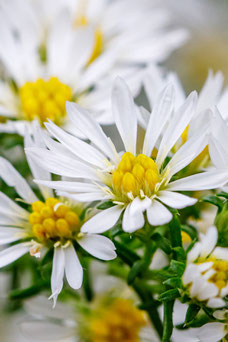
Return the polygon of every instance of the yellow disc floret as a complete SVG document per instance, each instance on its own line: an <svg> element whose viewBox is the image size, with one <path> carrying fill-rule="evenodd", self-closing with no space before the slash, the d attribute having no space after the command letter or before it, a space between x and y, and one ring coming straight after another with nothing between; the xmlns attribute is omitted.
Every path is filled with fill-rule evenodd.
<svg viewBox="0 0 228 342"><path fill-rule="evenodd" d="M57 77L52 77L48 80L39 79L34 82L27 82L21 87L19 91L22 109L25 119L30 120L38 119L41 124L49 119L56 123L57 125L61 125L63 123L66 112L65 106L66 102L72 100L72 92L70 87L60 82Z"/></svg>
<svg viewBox="0 0 228 342"><path fill-rule="evenodd" d="M62 203L59 199L53 198L48 198L45 202L37 201L32 203L32 212L29 216L29 221L32 226L32 231L34 235L39 241L44 242L50 240L56 241L73 237L73 235L79 232L79 225L80 221L78 215L66 205Z"/></svg>
<svg viewBox="0 0 228 342"><path fill-rule="evenodd" d="M94 342L133 342L139 342L140 340L139 335L140 329L146 325L146 317L144 312L136 308L130 300L117 298L119 299L116 299L94 317L92 318L90 326L91 334L91 341Z"/></svg>
<svg viewBox="0 0 228 342"><path fill-rule="evenodd" d="M209 279L209 281L214 283L219 289L220 290L228 285L228 262L224 260L215 260L213 264L212 268L215 272L213 276Z"/></svg>
<svg viewBox="0 0 228 342"><path fill-rule="evenodd" d="M156 164L153 159L143 154L139 154L136 158L132 153L126 152L122 157L120 162L117 168L113 171L112 178L113 188L117 196L120 197L127 196L130 192L134 197L139 195L141 190L146 196L150 196L153 194L156 185L159 181L159 173Z"/></svg>

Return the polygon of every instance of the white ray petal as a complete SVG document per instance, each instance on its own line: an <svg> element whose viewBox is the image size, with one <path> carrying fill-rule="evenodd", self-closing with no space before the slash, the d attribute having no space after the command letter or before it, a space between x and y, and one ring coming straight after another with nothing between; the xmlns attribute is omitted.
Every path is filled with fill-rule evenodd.
<svg viewBox="0 0 228 342"><path fill-rule="evenodd" d="M121 137L125 147L125 150L134 154L135 156L136 150L137 128L137 115L133 98L127 85L122 79L118 77L115 81L113 86L112 95L112 106L113 114L116 125Z"/></svg>
<svg viewBox="0 0 228 342"><path fill-rule="evenodd" d="M143 213L144 210L142 206L140 210L135 211L134 208L132 211L131 208L132 203L127 206L124 212L122 224L122 227L125 232L132 233L139 229L141 229L144 225L145 221Z"/></svg>
<svg viewBox="0 0 228 342"><path fill-rule="evenodd" d="M3 249L0 253L0 268L5 266L13 262L18 259L25 254L30 251L30 248L32 247L25 243L20 243L6 249Z"/></svg>
<svg viewBox="0 0 228 342"><path fill-rule="evenodd" d="M76 252L72 244L71 243L68 247L64 248L63 249L65 256L65 272L67 281L70 286L74 289L78 289L81 287L83 278L83 270L79 260Z"/></svg>
<svg viewBox="0 0 228 342"><path fill-rule="evenodd" d="M54 249L54 253L52 269L51 280L51 284L52 294L49 298L49 299L53 298L53 307L55 307L57 300L57 298L62 289L63 285L63 281L65 264L65 255L63 250L62 247L57 247L55 248Z"/></svg>
<svg viewBox="0 0 228 342"><path fill-rule="evenodd" d="M157 226L165 224L171 221L172 217L172 215L170 211L162 204L156 200L153 200L152 204L147 210L147 217L150 224L154 226Z"/></svg>
<svg viewBox="0 0 228 342"><path fill-rule="evenodd" d="M124 208L117 205L110 208L104 210L100 212L87 221L85 222L81 228L81 232L86 233L102 233L112 228L119 218Z"/></svg>
<svg viewBox="0 0 228 342"><path fill-rule="evenodd" d="M226 335L225 326L223 323L216 322L212 322L212 323L205 324L204 326L200 328L198 335L200 342L217 342L221 340Z"/></svg>
<svg viewBox="0 0 228 342"><path fill-rule="evenodd" d="M90 254L93 256L102 260L112 260L116 257L115 246L111 240L104 236L93 234L85 234L83 237L77 240L78 244Z"/></svg>
<svg viewBox="0 0 228 342"><path fill-rule="evenodd" d="M169 206L172 208L180 209L185 208L185 207L194 205L197 201L197 199L175 192L169 191L160 191L158 194L159 200L168 206Z"/></svg>

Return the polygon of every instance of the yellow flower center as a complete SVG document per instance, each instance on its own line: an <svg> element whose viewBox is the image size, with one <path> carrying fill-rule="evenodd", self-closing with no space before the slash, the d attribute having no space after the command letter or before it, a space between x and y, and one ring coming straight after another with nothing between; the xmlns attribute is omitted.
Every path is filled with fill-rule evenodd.
<svg viewBox="0 0 228 342"><path fill-rule="evenodd" d="M94 36L95 34L94 41L94 45L93 50L87 64L89 65L90 64L98 57L99 57L102 52L103 48L103 36L102 32L98 27L95 31ZM75 21L75 26L77 27L84 26L88 26L88 20L86 16L84 15L80 15L82 16L77 17Z"/></svg>
<svg viewBox="0 0 228 342"><path fill-rule="evenodd" d="M27 82L21 87L19 91L22 109L24 116L27 120L31 120L38 119L41 124L49 119L56 123L57 125L61 125L64 121L64 118L66 114L65 104L72 99L72 92L70 87L60 82L57 77L52 77L48 80L39 79L34 82Z"/></svg>
<svg viewBox="0 0 228 342"><path fill-rule="evenodd" d="M181 231L182 243L184 244L191 243L192 240L189 234L188 235L185 231Z"/></svg>
<svg viewBox="0 0 228 342"><path fill-rule="evenodd" d="M143 154L139 154L136 158L131 152L126 152L122 157L117 169L114 170L112 177L113 188L115 192L118 197L129 197L129 194L131 194L135 197L139 195L141 190L147 197L152 195L159 180L159 174L156 163L150 158Z"/></svg>
<svg viewBox="0 0 228 342"><path fill-rule="evenodd" d="M209 281L214 283L219 289L220 290L228 285L228 262L223 260L215 260L212 267L216 272L209 280Z"/></svg>
<svg viewBox="0 0 228 342"><path fill-rule="evenodd" d="M97 315L91 319L90 328L91 328L92 342L140 342L139 335L140 329L146 325L146 317L144 312L136 308L130 300L122 299L115 299L107 308L102 311Z"/></svg>
<svg viewBox="0 0 228 342"><path fill-rule="evenodd" d="M79 233L79 225L80 223L78 215L66 205L60 202L60 200L55 198L48 198L45 202L37 201L32 203L32 212L29 216L29 221L32 226L32 231L35 237L41 242L47 242L50 240L54 242L61 240L72 238L74 234Z"/></svg>

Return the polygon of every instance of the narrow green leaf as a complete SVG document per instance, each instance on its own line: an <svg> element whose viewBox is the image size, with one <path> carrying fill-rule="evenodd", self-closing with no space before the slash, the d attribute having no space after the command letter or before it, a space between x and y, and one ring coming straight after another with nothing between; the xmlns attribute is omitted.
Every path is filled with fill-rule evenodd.
<svg viewBox="0 0 228 342"><path fill-rule="evenodd" d="M192 322L196 317L200 310L200 306L199 306L195 304L190 304L187 311L185 319L185 323L187 324Z"/></svg>
<svg viewBox="0 0 228 342"><path fill-rule="evenodd" d="M178 276L182 276L184 272L185 268L185 264L182 262L174 260L171 260L170 265L170 270L177 274Z"/></svg>
<svg viewBox="0 0 228 342"><path fill-rule="evenodd" d="M109 208L113 206L115 206L115 204L111 201L106 201L108 202L104 202L97 206L97 209L104 210Z"/></svg>
<svg viewBox="0 0 228 342"><path fill-rule="evenodd" d="M139 273L144 271L147 266L145 262L143 261L145 260L139 260L135 262L129 272L127 282L128 280L128 284L130 285L134 282L135 278L139 275Z"/></svg>
<svg viewBox="0 0 228 342"><path fill-rule="evenodd" d="M173 277L171 278L170 278L164 281L163 284L166 285L170 286L174 288L182 288L182 282L180 278L178 277Z"/></svg>
<svg viewBox="0 0 228 342"><path fill-rule="evenodd" d="M169 289L158 296L158 300L164 302L170 301L175 299L181 296L180 295L180 294L178 290L176 289Z"/></svg>

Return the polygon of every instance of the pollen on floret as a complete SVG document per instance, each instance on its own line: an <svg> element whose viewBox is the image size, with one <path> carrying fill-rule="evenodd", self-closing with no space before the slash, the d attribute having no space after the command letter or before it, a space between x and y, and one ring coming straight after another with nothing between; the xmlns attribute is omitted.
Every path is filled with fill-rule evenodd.
<svg viewBox="0 0 228 342"><path fill-rule="evenodd" d="M59 81L58 77L52 77L48 80L39 79L34 82L27 82L19 89L19 93L21 102L21 106L25 119L30 120L38 119L42 125L48 118L60 126L63 123L66 112L65 106L66 102L72 100L72 92L70 87L66 85Z"/></svg>
<svg viewBox="0 0 228 342"><path fill-rule="evenodd" d="M214 283L218 288L220 290L228 285L228 262L224 260L215 260L212 267L215 272L209 280L209 281Z"/></svg>
<svg viewBox="0 0 228 342"><path fill-rule="evenodd" d="M159 182L159 173L156 164L153 159L143 154L139 154L136 158L131 152L124 153L118 166L113 172L112 177L113 188L117 195L123 197L130 193L134 196L138 196L141 190L148 196L152 195L155 189L156 184Z"/></svg>
<svg viewBox="0 0 228 342"><path fill-rule="evenodd" d="M75 234L79 233L80 229L79 230L80 221L78 215L68 206L62 203L59 199L53 198L48 198L45 202L37 201L32 203L32 212L29 216L29 221L32 227L32 231L34 235L38 240L42 242L55 241L67 239L71 238Z"/></svg>

